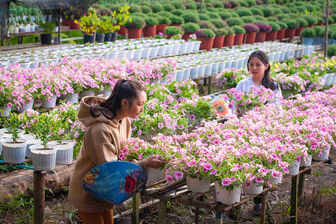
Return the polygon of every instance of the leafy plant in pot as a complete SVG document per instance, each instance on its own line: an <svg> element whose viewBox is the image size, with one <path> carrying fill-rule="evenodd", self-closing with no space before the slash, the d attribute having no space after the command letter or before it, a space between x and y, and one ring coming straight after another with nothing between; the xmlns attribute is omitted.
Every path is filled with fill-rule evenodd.
<svg viewBox="0 0 336 224"><path fill-rule="evenodd" d="M3 143L2 144L3 154L3 158L5 162L13 164L18 164L24 162L26 151L26 140L20 139L19 138L20 133L19 130L22 124L21 123L20 115L19 115L15 113L11 113L9 117L9 118L6 119L4 123L4 127L8 130L9 134L11 134L12 141L7 141Z"/></svg>
<svg viewBox="0 0 336 224"><path fill-rule="evenodd" d="M165 28L165 32L166 34L168 39L169 39L176 35L181 35L181 37L184 33L183 31L180 27L174 26L169 26L171 27L167 27Z"/></svg>
<svg viewBox="0 0 336 224"><path fill-rule="evenodd" d="M29 146L32 154L32 162L35 170L50 170L54 168L56 163L56 155L57 151L55 145L47 144L50 142L53 131L54 124L52 116L46 113L37 115L35 123L31 124L32 131L36 138L40 139L42 143L41 145L35 145Z"/></svg>
<svg viewBox="0 0 336 224"><path fill-rule="evenodd" d="M43 33L39 36L41 36L41 44L51 44L52 38L52 34L54 30L56 25L55 22L47 22L39 24L42 29L43 29Z"/></svg>

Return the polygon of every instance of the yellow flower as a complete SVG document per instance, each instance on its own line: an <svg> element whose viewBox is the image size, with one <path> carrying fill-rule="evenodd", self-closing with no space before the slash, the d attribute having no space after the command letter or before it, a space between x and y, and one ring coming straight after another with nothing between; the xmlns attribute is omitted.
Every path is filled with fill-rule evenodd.
<svg viewBox="0 0 336 224"><path fill-rule="evenodd" d="M78 21L76 20L73 21L75 22L73 23L78 24Z"/></svg>

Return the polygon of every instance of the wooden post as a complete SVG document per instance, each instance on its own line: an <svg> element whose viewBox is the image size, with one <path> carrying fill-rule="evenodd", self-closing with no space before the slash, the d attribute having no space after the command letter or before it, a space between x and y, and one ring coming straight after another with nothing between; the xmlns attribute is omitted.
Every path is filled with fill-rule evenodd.
<svg viewBox="0 0 336 224"><path fill-rule="evenodd" d="M196 207L195 210L195 224L198 224L199 222L199 207Z"/></svg>
<svg viewBox="0 0 336 224"><path fill-rule="evenodd" d="M297 175L292 177L291 186L291 200L290 217L290 224L297 224L297 216L298 198L298 180L299 176Z"/></svg>
<svg viewBox="0 0 336 224"><path fill-rule="evenodd" d="M140 222L139 217L139 213L140 197L140 193L138 193L133 196L132 207L133 207L132 220L132 224L139 224Z"/></svg>
<svg viewBox="0 0 336 224"><path fill-rule="evenodd" d="M209 76L208 79L208 95L211 94L211 76Z"/></svg>
<svg viewBox="0 0 336 224"><path fill-rule="evenodd" d="M306 174L302 173L299 175L298 191L298 198L300 199L302 197L303 193L304 189L303 191L304 187L305 175Z"/></svg>
<svg viewBox="0 0 336 224"><path fill-rule="evenodd" d="M44 224L45 214L45 180L46 172L43 172L35 170L34 173L34 185L33 189L34 193L34 224Z"/></svg>
<svg viewBox="0 0 336 224"><path fill-rule="evenodd" d="M234 220L238 222L238 224L241 217L241 205L239 205L235 207L234 210Z"/></svg>
<svg viewBox="0 0 336 224"><path fill-rule="evenodd" d="M261 217L260 222L261 224L265 224L266 212L267 195L267 192L266 192L262 194L261 197L262 201L261 204L262 202L261 213Z"/></svg>
<svg viewBox="0 0 336 224"><path fill-rule="evenodd" d="M158 222L156 223L161 224L165 224L166 222L166 213L167 205L167 201L163 200L160 200L159 207Z"/></svg>
<svg viewBox="0 0 336 224"><path fill-rule="evenodd" d="M327 0L326 16L326 20L325 23L326 23L325 27L324 46L324 59L326 60L327 55L328 41L328 24L329 14L329 10L330 0Z"/></svg>

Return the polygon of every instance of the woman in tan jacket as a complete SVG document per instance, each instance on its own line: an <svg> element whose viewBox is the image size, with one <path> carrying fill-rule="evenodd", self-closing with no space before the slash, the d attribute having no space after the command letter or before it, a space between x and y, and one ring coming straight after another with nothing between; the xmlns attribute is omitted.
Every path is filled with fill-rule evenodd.
<svg viewBox="0 0 336 224"><path fill-rule="evenodd" d="M91 195L84 191L81 184L86 173L93 168L101 164L111 161L116 161L120 152L122 142L131 136L131 124L128 118L137 118L143 111L144 105L146 101L146 95L145 88L139 83L135 81L125 80L119 80L116 84L111 94L108 99L93 97L84 97L81 102L78 114L79 120L85 125L86 129L84 136L83 144L78 156L73 174L70 181L69 194L69 200L78 211L81 218L84 224L113 224L113 204L96 199ZM164 165L162 161L154 159L154 157L150 157L144 160L138 162L143 168L150 167L158 168Z"/></svg>

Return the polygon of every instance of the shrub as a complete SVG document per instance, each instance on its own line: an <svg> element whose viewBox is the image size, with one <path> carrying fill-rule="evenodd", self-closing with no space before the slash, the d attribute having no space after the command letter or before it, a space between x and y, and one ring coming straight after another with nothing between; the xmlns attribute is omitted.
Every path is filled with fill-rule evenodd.
<svg viewBox="0 0 336 224"><path fill-rule="evenodd" d="M132 28L139 28L137 29L145 27L146 23L145 23L144 19L143 19L140 17L132 17L132 21L130 22L129 20L125 25L125 27L129 29Z"/></svg>
<svg viewBox="0 0 336 224"><path fill-rule="evenodd" d="M223 28L227 26L225 22L223 20L219 19L211 19L210 21L215 27L219 29L219 28Z"/></svg>
<svg viewBox="0 0 336 224"><path fill-rule="evenodd" d="M250 23L248 23L242 26L246 31L248 33L258 32L259 30L258 26L254 24Z"/></svg>
<svg viewBox="0 0 336 224"><path fill-rule="evenodd" d="M223 36L227 35L228 32L227 29L222 29L224 28L220 29L215 29L214 32L216 35L217 36Z"/></svg>
<svg viewBox="0 0 336 224"><path fill-rule="evenodd" d="M139 17L143 18L147 16L147 15L141 12L137 12L135 13L134 13L130 16L135 17Z"/></svg>
<svg viewBox="0 0 336 224"><path fill-rule="evenodd" d="M219 12L219 16L223 19L225 20L226 19L232 18L232 14L228 12Z"/></svg>
<svg viewBox="0 0 336 224"><path fill-rule="evenodd" d="M244 23L255 23L257 20L252 16L245 16L240 18L242 19Z"/></svg>
<svg viewBox="0 0 336 224"><path fill-rule="evenodd" d="M166 27L165 29L165 33L169 35L173 35L184 34L183 30L182 29L182 28L174 26L169 26L171 27Z"/></svg>
<svg viewBox="0 0 336 224"><path fill-rule="evenodd" d="M164 11L162 11L158 13L159 16L164 17L170 18L173 14L169 13L171 12Z"/></svg>
<svg viewBox="0 0 336 224"><path fill-rule="evenodd" d="M270 22L278 22L278 19L275 17L269 17L268 20Z"/></svg>
<svg viewBox="0 0 336 224"><path fill-rule="evenodd" d="M268 24L264 23L259 23L255 24L258 26L260 32L268 32L272 31L272 27Z"/></svg>
<svg viewBox="0 0 336 224"><path fill-rule="evenodd" d="M143 5L141 7L142 12L146 14L150 13L151 11L152 13L152 9L150 7Z"/></svg>
<svg viewBox="0 0 336 224"><path fill-rule="evenodd" d="M335 44L330 46L328 48L328 57L336 56L336 45Z"/></svg>
<svg viewBox="0 0 336 224"><path fill-rule="evenodd" d="M197 5L195 3L189 2L185 2L184 5L186 9L198 10L197 9Z"/></svg>
<svg viewBox="0 0 336 224"><path fill-rule="evenodd" d="M206 14L200 14L198 15L200 20L210 20L210 17Z"/></svg>
<svg viewBox="0 0 336 224"><path fill-rule="evenodd" d="M217 28L209 21L207 21L203 20L205 21L199 21L198 24L202 30L202 28L208 29L211 29L212 30Z"/></svg>
<svg viewBox="0 0 336 224"><path fill-rule="evenodd" d="M289 18L288 14L280 14L276 16L278 17L277 18L281 21L281 20Z"/></svg>
<svg viewBox="0 0 336 224"><path fill-rule="evenodd" d="M329 24L333 24L334 23L334 19L332 17L328 17L328 22Z"/></svg>
<svg viewBox="0 0 336 224"><path fill-rule="evenodd" d="M321 17L316 17L317 21L317 24L325 24L325 19Z"/></svg>
<svg viewBox="0 0 336 224"><path fill-rule="evenodd" d="M259 15L264 16L264 15L263 11L258 8L251 8L250 10L253 15Z"/></svg>
<svg viewBox="0 0 336 224"><path fill-rule="evenodd" d="M284 14L289 13L290 13L290 11L288 7L281 7L281 10Z"/></svg>
<svg viewBox="0 0 336 224"><path fill-rule="evenodd" d="M163 5L162 3L162 8L166 11L170 12L176 9L175 8L173 5L172 5L168 3L164 3Z"/></svg>
<svg viewBox="0 0 336 224"><path fill-rule="evenodd" d="M157 3L153 3L151 6L153 12L156 13L160 12L164 10L162 6L161 5Z"/></svg>
<svg viewBox="0 0 336 224"><path fill-rule="evenodd" d="M306 7L302 6L297 6L296 8L296 12L303 13L305 13L306 9Z"/></svg>
<svg viewBox="0 0 336 224"><path fill-rule="evenodd" d="M269 24L272 28L272 31L275 31L280 30L280 27L278 23L274 22L269 22Z"/></svg>
<svg viewBox="0 0 336 224"><path fill-rule="evenodd" d="M280 29L287 29L287 27L286 23L284 23L280 21L276 23L280 26Z"/></svg>
<svg viewBox="0 0 336 224"><path fill-rule="evenodd" d="M301 36L303 37L312 38L316 36L316 33L314 29L310 28L306 28L301 32Z"/></svg>
<svg viewBox="0 0 336 224"><path fill-rule="evenodd" d="M182 28L184 29L185 33L194 33L201 28L200 27L199 25L195 23L190 22L188 23L182 24Z"/></svg>
<svg viewBox="0 0 336 224"><path fill-rule="evenodd" d="M297 18L296 21L297 22L299 27L304 27L308 26L308 22L303 18Z"/></svg>
<svg viewBox="0 0 336 224"><path fill-rule="evenodd" d="M244 0L239 0L239 3L241 7L249 7L249 4Z"/></svg>
<svg viewBox="0 0 336 224"><path fill-rule="evenodd" d="M197 15L194 13L188 12L181 15L181 16L184 20L185 23L192 22L197 22L199 20L198 15Z"/></svg>
<svg viewBox="0 0 336 224"><path fill-rule="evenodd" d="M231 28L233 28L235 33L238 34L242 34L246 33L246 31L243 27L239 26L234 26Z"/></svg>
<svg viewBox="0 0 336 224"><path fill-rule="evenodd" d="M331 17L333 19L333 23L336 23L336 14L332 14L334 15L330 15L330 19Z"/></svg>
<svg viewBox="0 0 336 224"><path fill-rule="evenodd" d="M266 17L255 15L257 16L254 16L255 19L260 22L268 22L268 19Z"/></svg>
<svg viewBox="0 0 336 224"><path fill-rule="evenodd" d="M195 34L199 37L204 38L214 38L215 36L215 34L212 30L208 29L199 29L201 30L197 30Z"/></svg>
<svg viewBox="0 0 336 224"><path fill-rule="evenodd" d="M205 10L206 13L217 13L217 9L210 7L212 8L208 8L208 6Z"/></svg>
<svg viewBox="0 0 336 224"><path fill-rule="evenodd" d="M158 20L161 16L159 14L153 13L148 13L146 17L152 17Z"/></svg>
<svg viewBox="0 0 336 224"><path fill-rule="evenodd" d="M256 5L256 1L254 0L244 0L249 4L247 5L252 6Z"/></svg>
<svg viewBox="0 0 336 224"><path fill-rule="evenodd" d="M131 5L131 8L129 9L130 13L142 12L142 10L140 6L138 5Z"/></svg>
<svg viewBox="0 0 336 224"><path fill-rule="evenodd" d="M219 8L220 9L224 7L223 3L219 1L214 1L213 4L215 8Z"/></svg>
<svg viewBox="0 0 336 224"><path fill-rule="evenodd" d="M325 27L321 26L316 26L312 28L315 32L317 37L324 37L325 29Z"/></svg>
<svg viewBox="0 0 336 224"><path fill-rule="evenodd" d="M253 16L253 14L249 9L245 8L238 8L236 11L240 17L247 16Z"/></svg>
<svg viewBox="0 0 336 224"><path fill-rule="evenodd" d="M282 22L284 22L287 26L288 29L293 29L298 28L298 25L295 20L289 19L283 19Z"/></svg>
<svg viewBox="0 0 336 224"><path fill-rule="evenodd" d="M180 24L184 23L184 22L183 18L182 18L178 16L172 15L168 18L171 20L171 24Z"/></svg>
<svg viewBox="0 0 336 224"><path fill-rule="evenodd" d="M245 23L239 18L230 18L226 20L227 24L231 27L237 25L241 26L242 25Z"/></svg>
<svg viewBox="0 0 336 224"><path fill-rule="evenodd" d="M177 16L181 16L184 12L183 10L179 9L175 10L171 13Z"/></svg>
<svg viewBox="0 0 336 224"><path fill-rule="evenodd" d="M147 26L151 26L158 25L158 23L159 23L157 19L153 17L145 17L144 21L145 20Z"/></svg>
<svg viewBox="0 0 336 224"><path fill-rule="evenodd" d="M206 14L211 18L209 19L220 19L221 18L219 14L211 12Z"/></svg>
<svg viewBox="0 0 336 224"><path fill-rule="evenodd" d="M272 8L272 9L274 13L274 15L277 15L283 13L281 9L277 6L273 7Z"/></svg>
<svg viewBox="0 0 336 224"><path fill-rule="evenodd" d="M271 8L266 7L262 8L263 13L265 17L269 17L273 15L274 15L274 13L272 9L272 8Z"/></svg>
<svg viewBox="0 0 336 224"><path fill-rule="evenodd" d="M331 40L332 39L336 40L336 30L331 30L328 34L328 36Z"/></svg>
<svg viewBox="0 0 336 224"><path fill-rule="evenodd" d="M317 24L317 20L316 17L311 16L308 15L301 17L307 21L309 25L316 25Z"/></svg>
<svg viewBox="0 0 336 224"><path fill-rule="evenodd" d="M159 24L163 24L170 25L171 24L171 20L167 17L159 17L157 18L159 23Z"/></svg>
<svg viewBox="0 0 336 224"><path fill-rule="evenodd" d="M185 9L185 7L181 1L172 1L171 4L177 9Z"/></svg>
<svg viewBox="0 0 336 224"><path fill-rule="evenodd" d="M230 28L226 28L227 31L227 35L234 35L235 34L234 29L229 27Z"/></svg>

